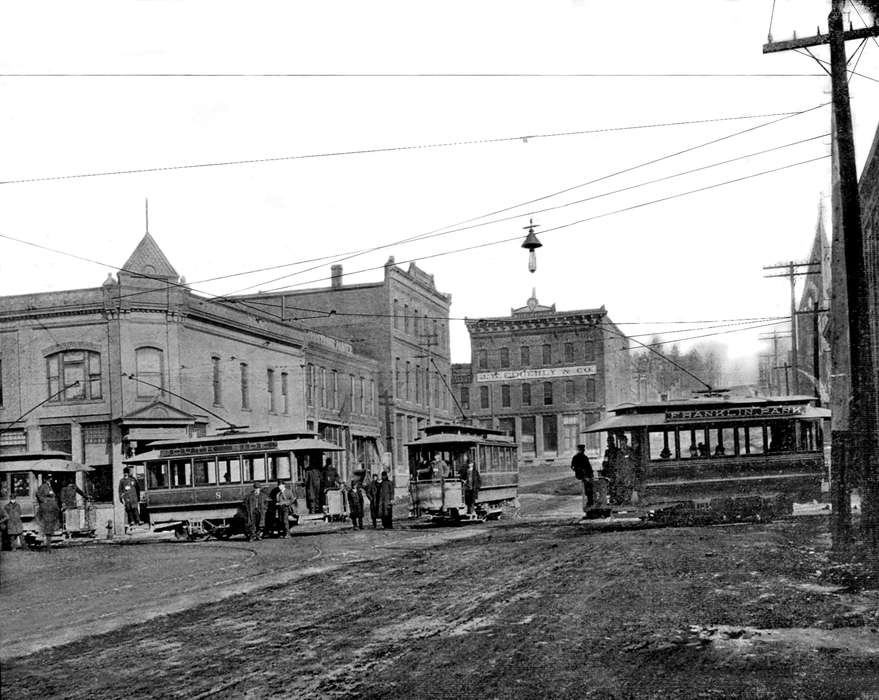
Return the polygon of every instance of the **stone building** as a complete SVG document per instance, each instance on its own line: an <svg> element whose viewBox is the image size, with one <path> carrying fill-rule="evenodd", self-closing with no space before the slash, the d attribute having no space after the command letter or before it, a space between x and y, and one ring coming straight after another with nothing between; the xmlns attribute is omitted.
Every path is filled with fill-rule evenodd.
<svg viewBox="0 0 879 700"><path fill-rule="evenodd" d="M122 474L122 459L153 440L210 434L231 424L257 429L306 430L306 426L337 426L332 438L347 450L342 455L342 474L355 460L376 461L375 441L378 435L378 410L369 388L377 381L377 362L354 353L351 345L295 326L250 305L196 296L183 282L148 232L114 279L111 275L101 287L1 297L0 311L0 453L58 450L95 469L84 477L97 502L99 523L111 519L120 528L123 516L114 490ZM338 396L346 397L354 386L354 400L339 398L336 405L307 409L305 369L313 364L342 377Z"/></svg>
<svg viewBox="0 0 879 700"><path fill-rule="evenodd" d="M349 342L356 352L378 361L378 382L376 393L380 414L385 462L392 467L398 492L407 490L409 472L404 444L416 437L425 425L448 420L451 416L449 331L448 324L451 295L438 291L433 277L411 262L405 271L396 265L392 256L385 265L383 279L374 283L344 284L342 265L333 265L330 287L258 294L239 298L270 310L283 318L296 318L304 325ZM323 395L325 379L316 368L309 370L310 396Z"/></svg>
<svg viewBox="0 0 879 700"><path fill-rule="evenodd" d="M581 435L585 428L603 417L607 409L630 399L630 364L628 340L609 319L605 308L557 311L555 306L542 306L533 294L524 307L512 309L509 316L466 320L471 342L471 364L454 364L452 376L454 392L464 416L484 426L503 430L515 436L520 446L520 459L526 464L570 459L581 440L594 457L601 449L594 434Z"/></svg>

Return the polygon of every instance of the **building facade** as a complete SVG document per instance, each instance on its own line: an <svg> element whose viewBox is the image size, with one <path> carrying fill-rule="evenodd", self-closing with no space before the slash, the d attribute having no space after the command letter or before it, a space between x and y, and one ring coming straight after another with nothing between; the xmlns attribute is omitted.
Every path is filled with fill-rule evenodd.
<svg viewBox="0 0 879 700"><path fill-rule="evenodd" d="M376 283L344 284L342 265L333 265L330 287L250 295L240 298L272 311L283 318L298 318L303 325L350 343L356 352L378 361L376 394L381 420L383 462L392 470L398 493L408 489L409 474L405 443L416 438L425 425L449 420L451 416L449 326L450 295L439 291L432 276L413 263L405 270L398 268L392 256L385 265L383 279ZM312 396L323 391L320 377L311 376Z"/></svg>
<svg viewBox="0 0 879 700"><path fill-rule="evenodd" d="M211 434L232 424L254 430L306 430L309 420L306 397L306 368L313 363L350 379L358 390L376 380L377 362L355 354L349 346L281 321L256 307L201 298L188 289L149 233L145 235L115 279L111 276L98 288L0 297L0 451L6 453L60 449L94 470L78 478L95 499L100 523L112 520L119 529L124 515L115 493L125 457L142 450L152 440ZM344 441L352 433L364 438L378 435L378 410L374 403L354 401L347 410L317 414L317 425L337 423L346 426L332 437L347 450L341 455L344 468L366 453L363 445Z"/></svg>
<svg viewBox="0 0 879 700"><path fill-rule="evenodd" d="M471 341L471 364L454 364L452 376L456 398L464 417L484 426L506 431L515 437L520 446L520 459L524 465L570 459L579 443L584 442L592 455L597 456L601 448L592 434L582 435L583 430L606 415L607 409L630 399L630 365L628 340L609 319L605 308L559 311L553 306L541 306L533 294L524 307L513 309L508 317L471 319L466 322Z"/></svg>

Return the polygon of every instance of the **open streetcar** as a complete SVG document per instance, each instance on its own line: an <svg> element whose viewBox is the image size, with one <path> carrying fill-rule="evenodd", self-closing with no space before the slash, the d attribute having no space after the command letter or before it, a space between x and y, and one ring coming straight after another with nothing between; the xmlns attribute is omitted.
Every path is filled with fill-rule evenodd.
<svg viewBox="0 0 879 700"><path fill-rule="evenodd" d="M125 460L141 488L141 499L145 504L153 531L172 530L178 537L195 538L205 536L224 538L243 531L242 502L254 483L262 483L269 491L279 480L289 483L298 502L304 504L304 482L306 469L323 466L326 453L344 451L341 447L321 439L310 433L286 432L236 432L214 436L160 441L149 444L149 451Z"/></svg>
<svg viewBox="0 0 879 700"><path fill-rule="evenodd" d="M792 511L792 503L820 499L825 472L822 421L830 417L830 411L814 406L814 396L734 397L714 394L701 398L621 405L611 410L614 414L592 425L586 432L607 432L607 447L602 465L603 475L610 479L611 503L647 505L653 518L691 521L714 520L763 519Z"/></svg>
<svg viewBox="0 0 879 700"><path fill-rule="evenodd" d="M519 473L517 447L513 438L500 431L467 425L444 424L425 427L423 436L407 444L410 473L410 499L415 516L428 516L436 520L481 520L499 517L504 507L517 507Z"/></svg>

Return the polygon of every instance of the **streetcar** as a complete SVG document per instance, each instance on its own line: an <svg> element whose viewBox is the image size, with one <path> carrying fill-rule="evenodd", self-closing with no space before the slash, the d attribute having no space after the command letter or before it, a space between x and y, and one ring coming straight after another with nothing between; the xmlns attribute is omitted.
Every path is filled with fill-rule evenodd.
<svg viewBox="0 0 879 700"><path fill-rule="evenodd" d="M242 503L256 482L269 492L280 480L290 484L298 504L305 504L304 482L306 469L323 466L326 454L340 452L344 449L309 433L287 432L231 432L213 436L157 441L148 445L148 451L125 460L141 489L141 496L153 531L173 531L178 538L193 539L209 536L222 539L244 531Z"/></svg>
<svg viewBox="0 0 879 700"><path fill-rule="evenodd" d="M20 506L25 539L31 541L43 534L35 516L37 508L36 493L42 481L48 478L58 497L63 486L75 480L77 473L92 472L92 468L72 461L70 454L58 451L45 450L38 452L13 453L0 455L0 509L9 502L10 495L14 495ZM76 509L76 527L64 528L65 536L81 535L86 536L94 536L96 529L93 506L87 499L81 508Z"/></svg>
<svg viewBox="0 0 879 700"><path fill-rule="evenodd" d="M425 427L423 436L407 444L410 474L410 499L414 515L427 517L436 521L482 520L499 517L505 508L517 508L519 474L517 445L513 438L500 431L481 427L453 424L442 424ZM468 509L468 465L472 465L477 474L477 488L473 489L473 498Z"/></svg>
<svg viewBox="0 0 879 700"><path fill-rule="evenodd" d="M815 396L733 397L718 392L697 398L620 405L610 411L614 414L592 425L584 433L607 433L607 447L602 464L603 475L610 480L610 504L644 506L650 518L683 520L687 522L762 519L792 512L794 502L820 500L824 474L823 422L831 417L829 410L814 406Z"/></svg>

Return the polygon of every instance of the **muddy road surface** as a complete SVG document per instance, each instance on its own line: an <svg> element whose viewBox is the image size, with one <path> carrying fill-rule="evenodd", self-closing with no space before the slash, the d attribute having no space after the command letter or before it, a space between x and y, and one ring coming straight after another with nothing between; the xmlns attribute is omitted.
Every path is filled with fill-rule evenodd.
<svg viewBox="0 0 879 700"><path fill-rule="evenodd" d="M828 566L825 519L801 518L767 525L597 532L575 522L512 520L442 541L402 534L382 538L381 556L374 556L376 542L345 540L333 568L99 634L2 663L3 698L229 698L443 698L671 698L871 698L879 691L879 598L874 592L840 590L823 582L820 572ZM55 624L64 625L63 607Z"/></svg>

